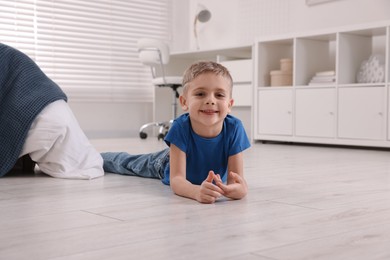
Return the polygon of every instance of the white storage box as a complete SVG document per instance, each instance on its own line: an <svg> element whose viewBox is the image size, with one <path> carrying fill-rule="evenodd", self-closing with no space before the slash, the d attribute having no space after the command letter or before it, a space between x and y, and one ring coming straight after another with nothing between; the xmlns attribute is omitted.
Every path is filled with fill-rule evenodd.
<svg viewBox="0 0 390 260"><path fill-rule="evenodd" d="M276 70L270 72L271 84L271 86L292 86L292 73L288 71L284 71Z"/></svg>
<svg viewBox="0 0 390 260"><path fill-rule="evenodd" d="M288 72L286 71L292 72L292 59L287 58L285 59L281 59L280 62L280 67L281 71L285 71Z"/></svg>

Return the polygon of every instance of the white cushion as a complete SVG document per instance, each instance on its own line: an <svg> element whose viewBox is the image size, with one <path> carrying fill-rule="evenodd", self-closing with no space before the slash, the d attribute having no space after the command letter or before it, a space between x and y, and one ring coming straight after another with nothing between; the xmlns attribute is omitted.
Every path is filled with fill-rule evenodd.
<svg viewBox="0 0 390 260"><path fill-rule="evenodd" d="M177 76L167 76L169 77L165 77L167 86L169 84L181 85L182 83L182 79L184 78ZM158 78L153 79L152 83L155 85L163 85L165 84L163 79L162 77L158 77Z"/></svg>
<svg viewBox="0 0 390 260"><path fill-rule="evenodd" d="M150 66L151 65L155 65L160 64L160 58L159 54L157 50L159 50L161 55L162 62L163 64L167 64L168 63L170 58L169 53L170 53L168 44L160 40L146 38L142 38L140 39L139 39L137 44L139 53L139 56L142 63ZM155 49L155 51L151 50Z"/></svg>

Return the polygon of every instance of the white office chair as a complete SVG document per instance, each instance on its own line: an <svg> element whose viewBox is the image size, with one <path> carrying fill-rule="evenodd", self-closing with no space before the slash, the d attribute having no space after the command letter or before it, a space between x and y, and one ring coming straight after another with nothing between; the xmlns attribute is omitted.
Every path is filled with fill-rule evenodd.
<svg viewBox="0 0 390 260"><path fill-rule="evenodd" d="M173 118L169 121L157 122L153 122L142 125L139 132L141 139L147 139L147 134L144 130L150 127L159 127L159 131L158 138L159 140L164 138L168 131L170 126L177 115L177 100L179 96L177 89L182 86L182 76L166 76L165 73L164 67L169 61L170 56L169 49L168 45L163 42L159 40L151 39L147 39L146 38L138 40L138 47L139 57L141 61L144 65L150 66L152 73L153 80L152 81L153 85L160 87L170 87L173 93L172 100L172 114ZM157 77L157 70L161 75L162 76Z"/></svg>

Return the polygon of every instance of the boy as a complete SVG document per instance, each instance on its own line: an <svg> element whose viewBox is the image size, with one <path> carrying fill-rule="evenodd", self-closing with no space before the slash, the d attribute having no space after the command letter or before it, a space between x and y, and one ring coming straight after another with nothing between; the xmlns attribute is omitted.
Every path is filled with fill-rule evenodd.
<svg viewBox="0 0 390 260"><path fill-rule="evenodd" d="M202 203L214 203L219 197L223 196L233 199L242 199L247 193L247 185L243 175L243 151L251 146L241 122L232 116L228 115L233 105L232 92L232 79L227 69L218 63L209 61L195 63L188 68L184 74L183 83L183 93L179 98L182 109L188 113L182 115L175 120L166 137L165 141L170 148L156 153L141 155L130 155L126 153L102 153L105 171L123 174L162 179L164 184L169 184L175 194L196 200Z"/></svg>

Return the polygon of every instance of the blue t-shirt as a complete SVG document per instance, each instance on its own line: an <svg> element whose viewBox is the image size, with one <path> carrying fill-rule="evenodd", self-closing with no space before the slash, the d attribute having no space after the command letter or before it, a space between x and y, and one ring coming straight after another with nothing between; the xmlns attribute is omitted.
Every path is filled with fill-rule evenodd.
<svg viewBox="0 0 390 260"><path fill-rule="evenodd" d="M226 117L223 123L223 128L220 134L213 138L205 138L197 135L192 129L188 112L175 119L165 139L167 145L173 144L185 153L187 158L186 163L186 179L193 184L200 185L206 178L211 169L217 174L219 174L225 183L227 179L228 161L229 156L237 154L250 147L250 143L240 120L230 115ZM169 165L163 180L163 184L169 184Z"/></svg>

